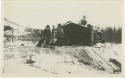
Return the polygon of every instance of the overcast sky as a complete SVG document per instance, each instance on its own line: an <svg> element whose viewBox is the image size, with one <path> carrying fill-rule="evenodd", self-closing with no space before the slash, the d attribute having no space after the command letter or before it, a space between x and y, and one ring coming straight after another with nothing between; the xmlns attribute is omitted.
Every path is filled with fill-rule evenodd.
<svg viewBox="0 0 125 78"><path fill-rule="evenodd" d="M87 17L88 23L93 25L110 26L122 26L123 24L123 1L121 0L50 0L52 1L48 0L4 0L4 17L12 21L24 26L30 26L36 28L42 28L46 26L47 24L52 25L57 25L58 23L62 23L61 24L66 22L69 21L77 22L78 21L82 18L83 15L86 15Z"/></svg>

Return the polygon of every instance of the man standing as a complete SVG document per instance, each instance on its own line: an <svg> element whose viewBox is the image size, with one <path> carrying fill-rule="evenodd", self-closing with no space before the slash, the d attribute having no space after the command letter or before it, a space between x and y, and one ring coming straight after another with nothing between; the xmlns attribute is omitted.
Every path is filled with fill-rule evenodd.
<svg viewBox="0 0 125 78"><path fill-rule="evenodd" d="M61 24L58 24L57 32L56 36L57 40L57 45L61 46L63 42L64 32L62 27Z"/></svg>
<svg viewBox="0 0 125 78"><path fill-rule="evenodd" d="M80 23L82 26L86 26L87 23L86 16L83 16L83 19L81 19Z"/></svg>
<svg viewBox="0 0 125 78"><path fill-rule="evenodd" d="M55 45L56 39L57 41L56 36L56 29L54 25L53 26L51 37L51 45Z"/></svg>
<svg viewBox="0 0 125 78"><path fill-rule="evenodd" d="M50 42L51 38L51 33L50 26L48 24L44 30L44 34L45 42L44 40L45 46L48 46Z"/></svg>

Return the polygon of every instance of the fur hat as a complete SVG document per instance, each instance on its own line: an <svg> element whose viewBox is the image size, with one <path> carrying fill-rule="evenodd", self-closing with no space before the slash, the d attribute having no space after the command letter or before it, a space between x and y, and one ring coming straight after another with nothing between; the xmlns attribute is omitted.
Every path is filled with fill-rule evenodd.
<svg viewBox="0 0 125 78"><path fill-rule="evenodd" d="M48 26L47 24L46 28L50 28L49 24Z"/></svg>
<svg viewBox="0 0 125 78"><path fill-rule="evenodd" d="M62 27L62 25L60 24L58 24L58 27Z"/></svg>

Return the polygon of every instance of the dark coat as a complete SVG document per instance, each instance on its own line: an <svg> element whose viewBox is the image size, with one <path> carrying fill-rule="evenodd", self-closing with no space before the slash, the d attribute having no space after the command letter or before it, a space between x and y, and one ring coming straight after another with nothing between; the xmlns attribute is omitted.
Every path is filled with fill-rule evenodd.
<svg viewBox="0 0 125 78"><path fill-rule="evenodd" d="M56 37L59 38L63 38L64 34L63 28L59 27L61 28L57 28L57 30Z"/></svg>
<svg viewBox="0 0 125 78"><path fill-rule="evenodd" d="M47 29L44 29L44 38L47 39L51 39L51 30L49 28L45 28Z"/></svg>

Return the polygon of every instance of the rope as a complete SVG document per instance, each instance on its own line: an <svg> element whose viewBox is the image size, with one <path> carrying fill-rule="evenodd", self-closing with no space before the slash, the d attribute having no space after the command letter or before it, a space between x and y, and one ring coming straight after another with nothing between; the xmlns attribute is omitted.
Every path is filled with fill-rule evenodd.
<svg viewBox="0 0 125 78"><path fill-rule="evenodd" d="M4 19L4 20L12 24L23 27L23 26L20 25L9 20L5 18Z"/></svg>

